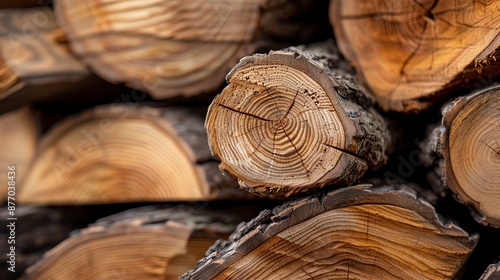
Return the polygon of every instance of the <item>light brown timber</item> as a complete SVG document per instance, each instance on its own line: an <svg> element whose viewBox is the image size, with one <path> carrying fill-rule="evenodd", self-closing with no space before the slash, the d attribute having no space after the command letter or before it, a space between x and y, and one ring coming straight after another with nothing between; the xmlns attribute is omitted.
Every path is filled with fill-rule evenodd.
<svg viewBox="0 0 500 280"><path fill-rule="evenodd" d="M83 58L98 75L111 82L123 82L132 87L148 91L154 98L161 99L177 96L191 96L215 90L222 85L225 75L241 56L250 54L261 48L268 49L273 46L282 46L283 42L301 42L310 40L323 29L323 17L317 15L317 11L325 9L328 3L324 1L305 1L241 0L219 1L183 0L123 1L87 0L62 0L55 2L56 13L59 21L65 30L71 43L72 50Z"/></svg>
<svg viewBox="0 0 500 280"><path fill-rule="evenodd" d="M37 263L30 267L20 279L48 279L52 280L83 279L176 279L204 256L204 252L219 238L227 238L241 220L238 216L216 211L199 210L186 206L180 206L163 209L151 206L129 210L100 220L86 228L74 233L70 237L48 252Z"/></svg>
<svg viewBox="0 0 500 280"><path fill-rule="evenodd" d="M470 90L480 83L480 77L498 77L500 63L500 1L478 1L474 0L456 1L436 0L432 1L390 0L363 1L357 0L331 0L330 17L340 50L355 66L360 77L369 90L373 92L379 105L386 110L405 111L422 111L452 92L466 88Z"/></svg>
<svg viewBox="0 0 500 280"><path fill-rule="evenodd" d="M315 190L326 185L346 186L361 178L367 169L375 169L385 164L391 139L386 122L372 107L372 100L362 87L358 87L356 79L349 74L351 70L341 58L332 40L306 46L292 47L278 51L244 57L231 71L227 77L228 86L216 97L210 106L205 124L211 151L221 162L220 169L240 181L241 188L257 194L277 198Z"/></svg>
<svg viewBox="0 0 500 280"><path fill-rule="evenodd" d="M469 206L475 219L480 223L500 227L500 207L498 203L500 196L500 159L500 87L493 86L459 98L448 104L443 111L442 124L435 128L425 145L424 149L429 156L427 162L437 166L428 178L434 178L432 184L448 187L456 196L459 201Z"/></svg>
<svg viewBox="0 0 500 280"><path fill-rule="evenodd" d="M240 225L227 241L218 242L210 248L205 258L200 261L194 269L184 274L181 279L318 279L451 279L468 257L478 240L478 235L470 235L452 223L442 221L437 215L433 207L410 192L394 189L390 187L372 188L368 185L359 185L330 192L326 194L307 197L288 202L271 210L265 210L257 217L248 223Z"/></svg>
<svg viewBox="0 0 500 280"><path fill-rule="evenodd" d="M35 154L38 140L39 129L33 113L29 107L25 107L6 113L0 115L0 164L3 176L0 179L0 201L5 202L10 192L12 199L16 199L16 184L20 182L24 177ZM16 201L11 201L14 206ZM13 186L13 190L8 188Z"/></svg>
<svg viewBox="0 0 500 280"><path fill-rule="evenodd" d="M35 157L27 175L19 187L18 200L24 203L41 204L92 204L147 201L185 201L248 197L248 193L238 190L236 182L218 172L216 162L212 157L208 148L203 123L205 110L198 108L162 108L142 107L131 103L100 106L68 118L54 125L42 138L39 151Z"/></svg>

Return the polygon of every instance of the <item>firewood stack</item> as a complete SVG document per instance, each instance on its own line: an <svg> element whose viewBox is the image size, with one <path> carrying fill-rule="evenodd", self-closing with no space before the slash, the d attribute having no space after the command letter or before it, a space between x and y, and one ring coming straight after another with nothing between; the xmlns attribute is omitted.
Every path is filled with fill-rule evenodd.
<svg viewBox="0 0 500 280"><path fill-rule="evenodd" d="M500 252L500 83L500 1L461 1L259 0L205 1L59 0L49 4L26 1L0 7L0 151L1 175L2 218L7 222L22 225L23 238L16 237L15 228L2 229L4 244L2 272L6 279L130 279L364 279L498 279ZM35 245L31 251L20 241Z"/></svg>

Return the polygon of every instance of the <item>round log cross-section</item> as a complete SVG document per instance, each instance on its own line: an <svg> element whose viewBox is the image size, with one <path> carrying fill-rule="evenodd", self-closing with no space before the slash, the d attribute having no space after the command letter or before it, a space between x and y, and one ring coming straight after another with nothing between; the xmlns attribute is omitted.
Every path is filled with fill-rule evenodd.
<svg viewBox="0 0 500 280"><path fill-rule="evenodd" d="M210 108L205 125L208 132L211 150L222 162L220 169L240 180L240 186L250 191L271 197L288 196L298 192L306 191L329 184L349 184L355 181L369 168L377 167L385 162L386 145L390 142L386 124L379 115L370 108L370 100L356 84L355 80L346 74L340 75L343 71L329 68L340 60L335 54L331 41L307 47L292 48L263 55L259 54L242 59L228 75L228 85L213 102Z"/></svg>

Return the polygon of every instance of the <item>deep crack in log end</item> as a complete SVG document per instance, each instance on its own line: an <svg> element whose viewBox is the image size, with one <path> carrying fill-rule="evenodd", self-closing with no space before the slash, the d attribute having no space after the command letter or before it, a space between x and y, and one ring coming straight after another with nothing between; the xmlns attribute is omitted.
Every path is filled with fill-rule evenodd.
<svg viewBox="0 0 500 280"><path fill-rule="evenodd" d="M475 79L479 74L486 75L490 74L497 75L498 66L490 66L490 64L498 65L495 50L499 45L500 15L500 7L498 1L417 1L411 0L401 1L397 0L385 1L353 1L333 0L330 7L330 17L340 50L356 66L359 77L374 94L380 106L385 110L409 112L425 110L468 80Z"/></svg>
<svg viewBox="0 0 500 280"><path fill-rule="evenodd" d="M290 196L298 192L306 192L323 186L330 183L349 184L358 178L366 169L366 163L351 150L346 148L347 137L346 127L353 126L340 103L335 91L333 78L315 62L293 53L280 51L265 55L256 55L242 59L227 76L229 85L216 98L210 107L205 126L213 154L222 161L221 169L239 180L242 187L262 195L274 197ZM352 165L352 161L356 162L352 176L345 174Z"/></svg>

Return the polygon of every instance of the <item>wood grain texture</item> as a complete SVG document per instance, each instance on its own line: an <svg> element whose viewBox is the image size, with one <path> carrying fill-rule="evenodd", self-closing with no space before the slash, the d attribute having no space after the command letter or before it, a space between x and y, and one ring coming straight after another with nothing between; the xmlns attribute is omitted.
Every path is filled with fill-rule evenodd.
<svg viewBox="0 0 500 280"><path fill-rule="evenodd" d="M386 110L407 111L419 111L425 109L453 90L462 87L481 74L498 76L498 60L500 41L500 4L496 1L409 1L367 1L331 0L330 17L340 49L347 58L356 66L359 75L366 85L375 95L380 106Z"/></svg>
<svg viewBox="0 0 500 280"><path fill-rule="evenodd" d="M374 169L384 164L387 159L387 148L391 140L386 121L371 107L371 99L349 74L349 67L336 68L342 61L331 40L308 46L293 47L279 51L272 51L268 54L257 54L243 58L227 76L228 86L215 98L210 107L205 124L207 130L210 148L215 156L221 160L220 169L238 179L242 188L255 193L272 197L283 197L320 188L327 184L348 185L360 178L368 168Z"/></svg>
<svg viewBox="0 0 500 280"><path fill-rule="evenodd" d="M56 13L59 21L67 33L73 51L81 56L92 69L106 80L117 83L123 82L132 87L148 91L154 98L161 99L177 96L191 96L214 90L221 86L225 75L240 57L253 53L258 48L268 49L278 41L310 40L321 29L320 20L311 16L318 9L325 6L326 1L289 1L255 0L219 1L180 0L168 1L156 0L148 1L64 0L55 2Z"/></svg>
<svg viewBox="0 0 500 280"><path fill-rule="evenodd" d="M5 280L12 279L18 279L26 269L32 265L47 251L66 239L69 233L73 230L86 225L89 221L89 211L86 209L60 209L45 207L23 206L16 204L15 215L17 219L15 229L15 239L8 239L11 235L11 229L5 226L0 231L0 238L5 241L7 245L2 247L2 253L0 256L0 278ZM8 270L10 258L10 245L15 246L15 273ZM8 208L4 207L0 209L0 219L7 220L12 217ZM15 240L16 244L8 244L9 240Z"/></svg>
<svg viewBox="0 0 500 280"><path fill-rule="evenodd" d="M7 166L15 166L15 174L13 182L19 183L25 176L36 151L39 131L35 118L31 109L27 107L23 107L14 111L0 115L0 165L3 169L1 173L3 175L0 179L0 201L6 201L8 192L8 186Z"/></svg>
<svg viewBox="0 0 500 280"><path fill-rule="evenodd" d="M131 210L102 219L86 228L75 233L56 247L45 254L41 260L27 270L21 279L134 279L176 279L199 260L210 245L219 238L226 238L241 220L237 216L221 212L205 210L199 210L186 206L173 207L164 209L150 206Z"/></svg>
<svg viewBox="0 0 500 280"><path fill-rule="evenodd" d="M435 172L442 180L440 183L444 186L449 187L457 196L458 200L470 207L476 220L484 224L500 227L500 207L497 202L500 197L500 187L498 183L500 179L500 175L498 167L500 163L500 110L500 87L490 87L457 99L446 106L443 112L442 124L436 128L430 138L428 152L432 152L436 156L435 163L438 167Z"/></svg>
<svg viewBox="0 0 500 280"><path fill-rule="evenodd" d="M203 127L204 110L179 108L159 109L128 104L97 107L73 117L69 118L54 126L43 138L40 147L27 176L21 183L18 199L25 203L47 204L87 204L142 201L201 200L248 196L245 192L237 190L235 182L216 171L216 164L209 151Z"/></svg>
<svg viewBox="0 0 500 280"><path fill-rule="evenodd" d="M65 81L77 80L89 75L89 73L85 66L75 59L64 45L60 44L53 40L52 34L59 28L55 20L54 15L51 9L46 8L35 8L20 10L0 10L0 72L2 76L7 75L2 82L0 97L4 97L14 93L19 89L19 84L21 81L26 84L40 84L55 83Z"/></svg>
<svg viewBox="0 0 500 280"><path fill-rule="evenodd" d="M0 10L0 113L8 112L29 105L43 103L81 105L82 103L91 105L101 103L105 100L114 100L112 96L117 87L110 84L92 75L85 65L71 53L67 41L62 40L63 36L50 7L33 8L5 10Z"/></svg>
<svg viewBox="0 0 500 280"><path fill-rule="evenodd" d="M371 188L367 185L360 185L331 192L327 194L308 197L286 203L271 210L266 210L253 220L238 227L228 240L216 243L194 269L184 274L180 279L284 279L288 278L303 279L450 279L459 269L473 249L478 239L477 235L469 235L454 224L442 222L430 204L417 198L411 193L389 187Z"/></svg>

